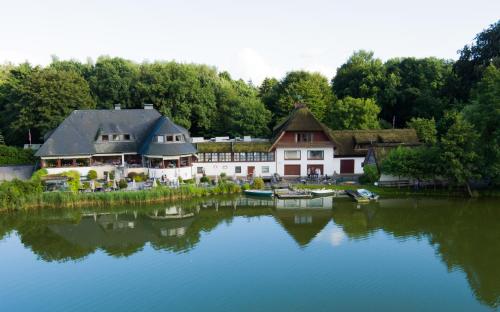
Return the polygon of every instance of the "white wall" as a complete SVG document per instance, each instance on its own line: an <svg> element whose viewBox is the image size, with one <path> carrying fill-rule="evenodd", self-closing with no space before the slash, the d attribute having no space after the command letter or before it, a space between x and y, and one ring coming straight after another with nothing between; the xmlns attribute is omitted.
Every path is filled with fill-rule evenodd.
<svg viewBox="0 0 500 312"><path fill-rule="evenodd" d="M87 175L90 170L94 170L97 172L98 178L104 178L104 171L110 172L118 169L114 166L110 165L108 166L104 166L82 167L71 167L49 168L44 168L48 170L48 174L58 174L69 171L76 171L80 173L80 176L87 176Z"/></svg>
<svg viewBox="0 0 500 312"><path fill-rule="evenodd" d="M158 169L150 168L149 171L149 177L152 178L161 178L164 174L169 180L176 179L179 177L182 177L182 179L192 179L193 177L192 171L192 167L183 167L179 168L170 168Z"/></svg>
<svg viewBox="0 0 500 312"><path fill-rule="evenodd" d="M279 175L284 176L284 165L287 164L293 165L291 164L301 165L301 176L307 176L307 165L314 165L316 164L323 165L324 170L323 174L332 175L334 170L333 163L333 147L319 147L317 148L277 148L276 153L277 167L277 171ZM284 152L287 150L301 150L301 160L284 160ZM322 150L324 153L324 160L307 160L309 150Z"/></svg>
<svg viewBox="0 0 500 312"><path fill-rule="evenodd" d="M366 157L335 157L333 163L333 167L334 171L338 174L340 174L340 160L345 159L354 159L354 174L363 174L363 170L362 163L364 162L365 158Z"/></svg>
<svg viewBox="0 0 500 312"><path fill-rule="evenodd" d="M269 177L273 175L276 171L276 167L275 162L212 162L202 163L194 162L193 165L193 173L200 177L203 175L201 174L197 174L197 167L203 167L204 171L207 176L217 176L224 172L229 177L246 177L248 174L248 166L252 166L255 167L254 174L255 177ZM261 168L265 166L269 167L269 172L264 174ZM241 173L236 174L234 168L238 166L242 167L241 168Z"/></svg>

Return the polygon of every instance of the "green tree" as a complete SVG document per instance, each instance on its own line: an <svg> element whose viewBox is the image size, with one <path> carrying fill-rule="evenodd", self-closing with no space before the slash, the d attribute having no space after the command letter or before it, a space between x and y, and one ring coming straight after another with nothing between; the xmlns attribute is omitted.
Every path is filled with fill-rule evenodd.
<svg viewBox="0 0 500 312"><path fill-rule="evenodd" d="M464 109L464 113L468 121L472 123L479 134L478 152L480 153L482 160L483 175L492 179L495 183L500 183L500 69L490 65L484 72L483 77L472 92L472 102Z"/></svg>
<svg viewBox="0 0 500 312"><path fill-rule="evenodd" d="M460 52L460 57L454 64L453 69L458 78L456 92L456 97L460 100L464 102L469 100L470 93L475 84L480 81L486 68L491 64L495 65L498 69L500 66L500 20L499 20L477 35L473 44L464 46L464 47Z"/></svg>
<svg viewBox="0 0 500 312"><path fill-rule="evenodd" d="M412 118L407 124L408 128L414 128L420 141L427 144L435 144L437 141L437 134L436 123L434 118L429 119L421 118Z"/></svg>
<svg viewBox="0 0 500 312"><path fill-rule="evenodd" d="M332 87L335 95L340 98L343 98L348 96L356 98L377 98L384 84L385 78L385 69L381 60L373 57L375 53L363 50L353 52L353 55L338 69L336 74L332 81Z"/></svg>
<svg viewBox="0 0 500 312"><path fill-rule="evenodd" d="M441 139L441 157L445 176L452 182L458 185L462 185L466 186L468 193L472 196L470 185L470 181L480 177L479 168L477 148L476 144L479 136L470 123L466 121L462 114L456 114L454 123L448 130L446 134Z"/></svg>
<svg viewBox="0 0 500 312"><path fill-rule="evenodd" d="M272 111L275 116L274 121L279 120L288 115L293 109L297 102L305 103L315 116L320 120L324 119L327 110L333 100L333 95L327 79L319 73L312 73L304 71L292 71L287 74L279 83L276 87L276 99L273 105L269 104L268 109Z"/></svg>
<svg viewBox="0 0 500 312"><path fill-rule="evenodd" d="M325 121L332 129L376 129L380 128L379 122L377 117L380 109L373 99L352 98L348 96L342 99L336 100L330 108Z"/></svg>
<svg viewBox="0 0 500 312"><path fill-rule="evenodd" d="M141 104L133 102L132 91L138 75L138 66L130 61L121 58L99 57L88 79L91 89L97 100L97 108L112 108L115 104L120 103L126 108L133 108Z"/></svg>
<svg viewBox="0 0 500 312"><path fill-rule="evenodd" d="M430 119L434 117L438 119L442 117L444 111L452 108L452 104L447 89L452 77L452 64L450 61L434 58L425 58L421 59L413 58L396 58L388 60L384 65L386 72L386 78L383 90L378 94L377 98L378 102L382 109L380 116L387 121L393 123L398 127L403 127L412 118L423 118Z"/></svg>
<svg viewBox="0 0 500 312"><path fill-rule="evenodd" d="M30 129L34 142L40 141L45 133L55 128L75 109L86 109L95 107L94 101L90 94L90 90L86 81L77 73L73 71L60 71L53 68L31 68L25 65L12 73L0 90L0 107L2 111L2 122L6 126L3 130L10 143L20 144L27 141L28 131Z"/></svg>
<svg viewBox="0 0 500 312"><path fill-rule="evenodd" d="M218 120L215 128L217 133L225 133L231 136L241 136L245 135L260 136L265 136L269 134L269 124L271 120L271 114L258 97L258 91L251 86L240 80L238 81L222 80L220 86L217 97L218 107Z"/></svg>

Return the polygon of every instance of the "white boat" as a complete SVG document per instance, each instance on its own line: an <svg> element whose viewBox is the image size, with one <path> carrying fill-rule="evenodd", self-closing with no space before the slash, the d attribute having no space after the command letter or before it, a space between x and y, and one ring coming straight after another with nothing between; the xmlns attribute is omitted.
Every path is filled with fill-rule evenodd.
<svg viewBox="0 0 500 312"><path fill-rule="evenodd" d="M331 196L336 195L336 191L332 189L313 189L315 190L310 190L310 192L313 196L317 197L324 196Z"/></svg>
<svg viewBox="0 0 500 312"><path fill-rule="evenodd" d="M368 190L364 189L358 189L357 192L361 197L372 200L378 200L379 196L379 195L372 192Z"/></svg>

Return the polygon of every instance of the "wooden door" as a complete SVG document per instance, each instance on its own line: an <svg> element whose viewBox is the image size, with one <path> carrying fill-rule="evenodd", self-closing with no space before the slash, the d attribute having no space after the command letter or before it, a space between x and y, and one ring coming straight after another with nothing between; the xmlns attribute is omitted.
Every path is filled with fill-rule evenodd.
<svg viewBox="0 0 500 312"><path fill-rule="evenodd" d="M353 174L354 172L354 159L343 159L341 160L340 161L340 173L343 174Z"/></svg>
<svg viewBox="0 0 500 312"><path fill-rule="evenodd" d="M299 165L284 165L284 175L287 176L300 176L301 166Z"/></svg>
<svg viewBox="0 0 500 312"><path fill-rule="evenodd" d="M255 167L253 166L248 166L247 169L247 174L248 176L252 176L254 175Z"/></svg>

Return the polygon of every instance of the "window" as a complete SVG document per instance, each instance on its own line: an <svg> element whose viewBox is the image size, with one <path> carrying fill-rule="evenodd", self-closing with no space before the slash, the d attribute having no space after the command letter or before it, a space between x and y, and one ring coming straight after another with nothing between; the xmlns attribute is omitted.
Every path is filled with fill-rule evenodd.
<svg viewBox="0 0 500 312"><path fill-rule="evenodd" d="M235 166L235 172L236 174L241 173L241 166Z"/></svg>
<svg viewBox="0 0 500 312"><path fill-rule="evenodd" d="M270 169L269 166L263 166L262 169L262 173L269 173Z"/></svg>
<svg viewBox="0 0 500 312"><path fill-rule="evenodd" d="M308 151L308 159L311 160L323 160L324 158L324 152L320 150L312 150Z"/></svg>
<svg viewBox="0 0 500 312"><path fill-rule="evenodd" d="M313 134L311 133L297 133L296 137L296 141L299 142L312 142L313 140Z"/></svg>
<svg viewBox="0 0 500 312"><path fill-rule="evenodd" d="M157 136L156 137L156 142L161 143L163 143L165 138L164 137L164 136L159 135Z"/></svg>
<svg viewBox="0 0 500 312"><path fill-rule="evenodd" d="M174 138L172 135L167 135L166 138L166 142L173 142Z"/></svg>
<svg viewBox="0 0 500 312"><path fill-rule="evenodd" d="M109 136L107 135L102 135L101 140L104 141L109 141Z"/></svg>
<svg viewBox="0 0 500 312"><path fill-rule="evenodd" d="M284 152L284 156L285 160L300 160L301 156L301 154L299 150L288 150Z"/></svg>
<svg viewBox="0 0 500 312"><path fill-rule="evenodd" d="M246 157L247 159L245 160L250 161L254 161L254 153L246 153Z"/></svg>
<svg viewBox="0 0 500 312"><path fill-rule="evenodd" d="M128 140L127 141L131 139L131 138L130 134L124 134L123 136L124 140Z"/></svg>
<svg viewBox="0 0 500 312"><path fill-rule="evenodd" d="M261 161L261 153L256 152L255 154L254 152L254 161Z"/></svg>
<svg viewBox="0 0 500 312"><path fill-rule="evenodd" d="M114 134L112 137L113 141L119 141L120 139L120 135Z"/></svg>
<svg viewBox="0 0 500 312"><path fill-rule="evenodd" d="M184 140L183 136L181 135L176 135L175 137L175 141L178 142L183 142Z"/></svg>
<svg viewBox="0 0 500 312"><path fill-rule="evenodd" d="M218 153L211 153L211 161L214 162L218 162Z"/></svg>

